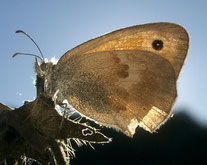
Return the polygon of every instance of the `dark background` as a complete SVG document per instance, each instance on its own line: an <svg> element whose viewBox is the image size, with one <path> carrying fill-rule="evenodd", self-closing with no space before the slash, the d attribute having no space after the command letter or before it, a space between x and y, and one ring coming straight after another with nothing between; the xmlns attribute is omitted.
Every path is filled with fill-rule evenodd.
<svg viewBox="0 0 207 165"><path fill-rule="evenodd" d="M73 145L76 151L76 158L71 159L71 164L74 165L88 164L93 165L110 165L114 164L118 165L127 164L133 165L135 164L139 165L154 164L163 164L167 165L174 164L207 164L207 128L203 127L199 125L194 121L188 115L183 112L174 115L174 117L161 127L157 132L152 134L147 132L140 128L137 129L134 138L130 138L123 134L110 129L103 129L101 132L108 136L113 138L112 142L104 145L98 144L93 145L95 148L95 150L88 146L77 147L76 145Z"/></svg>

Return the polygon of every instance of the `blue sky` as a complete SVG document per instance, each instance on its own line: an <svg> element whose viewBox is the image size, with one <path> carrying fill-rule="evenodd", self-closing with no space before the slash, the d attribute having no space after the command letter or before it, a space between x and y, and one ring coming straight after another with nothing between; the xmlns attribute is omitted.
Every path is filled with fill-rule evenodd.
<svg viewBox="0 0 207 165"><path fill-rule="evenodd" d="M38 54L37 49L31 41L23 35L15 34L16 30L21 29L30 34L36 41L40 47L45 57L49 59L53 57L59 58L68 50L88 40L108 32L125 27L152 22L172 22L177 23L185 27L190 35L190 48L188 56L178 81L178 96L176 104L174 108L176 113L183 109L201 123L207 125L207 111L206 107L207 99L206 95L207 89L207 55L206 50L207 44L206 40L207 36L207 1L203 0L155 0L157 1L149 0L142 1L136 0L106 0L102 1L94 0L63 0L59 1L51 0L37 0L33 1L27 0L2 0L0 3L0 21L1 25L0 36L0 72L1 78L0 93L0 102L16 107L21 106L25 100L30 100L34 99L36 92L32 82L35 77L34 68L34 58L30 57L18 57L13 60L11 56L16 52L24 52Z"/></svg>

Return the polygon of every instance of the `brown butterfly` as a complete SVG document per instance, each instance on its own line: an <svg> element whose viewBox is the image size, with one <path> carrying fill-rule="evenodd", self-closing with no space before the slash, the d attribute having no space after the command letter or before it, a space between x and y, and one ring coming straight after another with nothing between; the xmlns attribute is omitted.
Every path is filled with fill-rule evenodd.
<svg viewBox="0 0 207 165"><path fill-rule="evenodd" d="M83 115L95 121L100 124L120 130L129 136L133 136L138 125L150 132L155 131L170 116L171 110L177 96L176 87L176 82L188 51L189 43L189 37L185 29L177 24L169 23L152 23L142 25L134 26L118 30L94 39L80 45L65 53L55 65L50 62L46 63L43 59L40 65L36 62L36 70L37 74L44 82L44 93L53 98L55 94L57 104L61 104L65 100Z"/></svg>

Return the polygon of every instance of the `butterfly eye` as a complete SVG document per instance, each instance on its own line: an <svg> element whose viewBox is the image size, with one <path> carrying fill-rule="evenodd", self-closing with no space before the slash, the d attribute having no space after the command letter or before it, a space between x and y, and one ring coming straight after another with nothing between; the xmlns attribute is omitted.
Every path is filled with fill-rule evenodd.
<svg viewBox="0 0 207 165"><path fill-rule="evenodd" d="M156 50L161 50L163 48L163 44L164 44L162 40L154 40L152 43L152 47Z"/></svg>
<svg viewBox="0 0 207 165"><path fill-rule="evenodd" d="M42 71L45 71L46 69L46 63L43 62L40 66Z"/></svg>

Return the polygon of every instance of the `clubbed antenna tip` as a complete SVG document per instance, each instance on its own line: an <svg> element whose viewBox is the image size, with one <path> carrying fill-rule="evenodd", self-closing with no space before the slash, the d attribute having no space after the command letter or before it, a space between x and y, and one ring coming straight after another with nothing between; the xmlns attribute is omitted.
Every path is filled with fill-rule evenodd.
<svg viewBox="0 0 207 165"><path fill-rule="evenodd" d="M16 33L24 33L25 35L25 32L21 30L17 30Z"/></svg>

